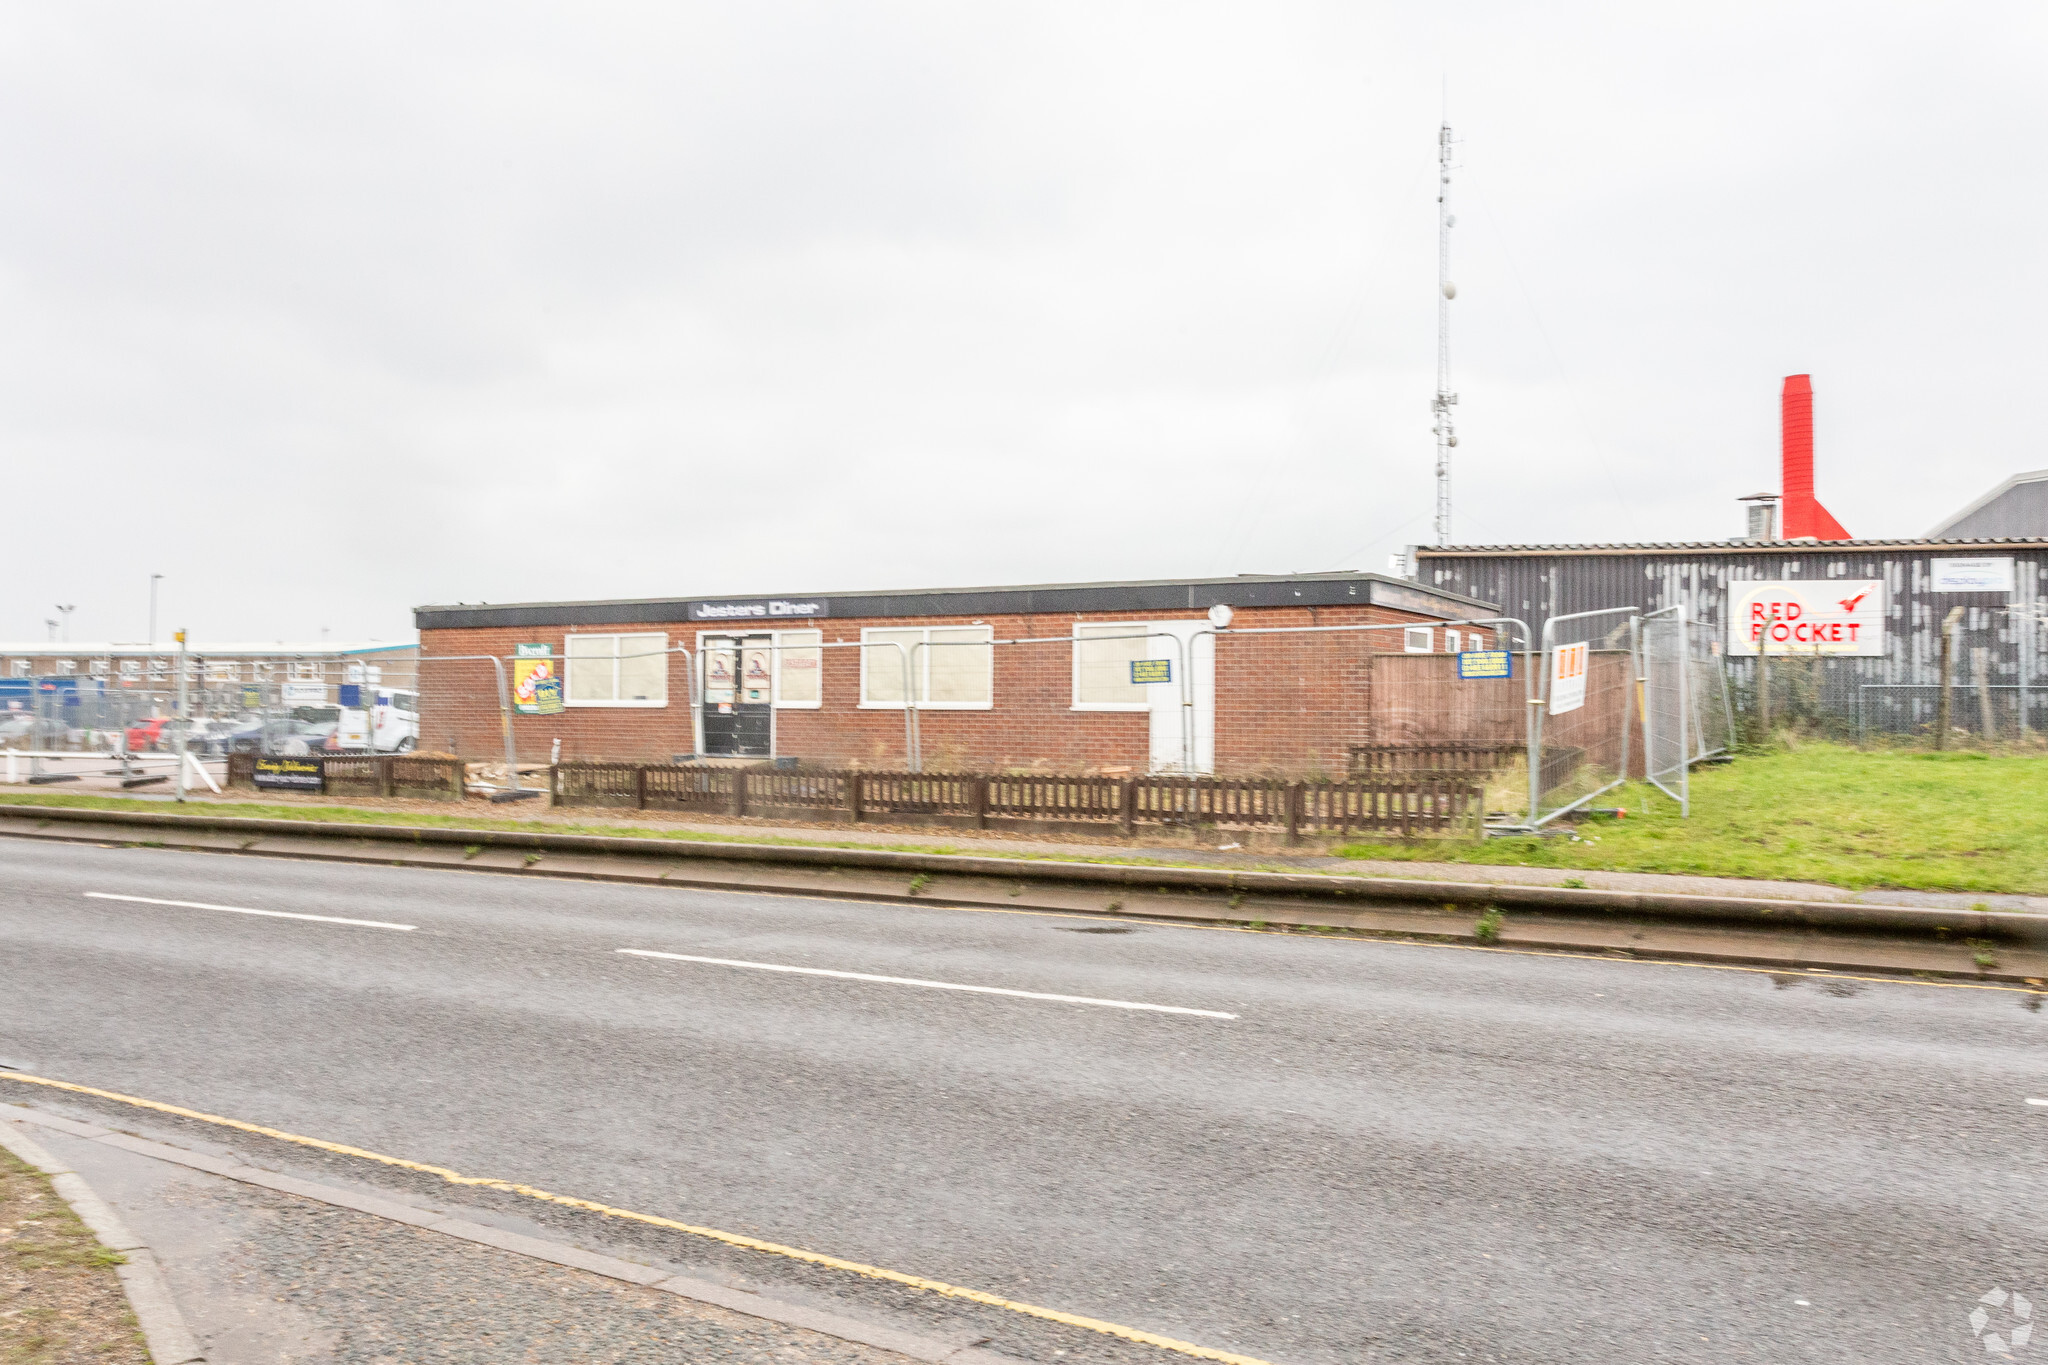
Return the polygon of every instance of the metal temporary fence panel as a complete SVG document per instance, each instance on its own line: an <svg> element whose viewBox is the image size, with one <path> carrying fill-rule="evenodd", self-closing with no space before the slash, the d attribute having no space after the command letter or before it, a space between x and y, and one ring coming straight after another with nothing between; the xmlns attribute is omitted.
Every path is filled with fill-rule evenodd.
<svg viewBox="0 0 2048 1365"><path fill-rule="evenodd" d="M1696 754L1689 731L1694 712L1689 687L1692 672L1683 607L1673 607L1643 616L1640 623L1640 650L1642 669L1641 705L1644 740L1644 772L1648 781L1679 802L1682 816L1689 814L1689 771Z"/></svg>
<svg viewBox="0 0 2048 1365"><path fill-rule="evenodd" d="M1634 608L1622 607L1553 618L1544 623L1542 657L1543 705L1537 707L1536 774L1533 784L1531 825L1540 825L1587 804L1628 778L1637 665L1637 615ZM1565 711L1553 715L1550 703L1554 674L1566 676Z"/></svg>
<svg viewBox="0 0 2048 1365"><path fill-rule="evenodd" d="M1694 762L1732 752L1735 742L1735 714L1724 645L1716 629L1688 618L1685 626L1689 661L1689 755Z"/></svg>

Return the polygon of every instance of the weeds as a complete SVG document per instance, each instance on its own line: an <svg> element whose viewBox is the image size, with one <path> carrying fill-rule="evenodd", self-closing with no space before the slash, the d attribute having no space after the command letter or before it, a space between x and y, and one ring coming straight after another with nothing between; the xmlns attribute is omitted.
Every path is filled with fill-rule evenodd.
<svg viewBox="0 0 2048 1365"><path fill-rule="evenodd" d="M1562 880L1559 884L1562 888L1577 889L1585 889L1588 884L1583 878L1571 877Z"/></svg>
<svg viewBox="0 0 2048 1365"><path fill-rule="evenodd" d="M912 878L908 886L908 894L912 896L919 895L930 882L931 878L928 874L920 873Z"/></svg>
<svg viewBox="0 0 2048 1365"><path fill-rule="evenodd" d="M1480 943L1491 944L1499 940L1505 917L1498 906L1489 906L1479 918L1474 927L1474 936Z"/></svg>
<svg viewBox="0 0 2048 1365"><path fill-rule="evenodd" d="M1998 965L1998 960L1995 942L1983 939L1968 939L1965 944L1972 950L1972 962L1982 971L1994 970Z"/></svg>

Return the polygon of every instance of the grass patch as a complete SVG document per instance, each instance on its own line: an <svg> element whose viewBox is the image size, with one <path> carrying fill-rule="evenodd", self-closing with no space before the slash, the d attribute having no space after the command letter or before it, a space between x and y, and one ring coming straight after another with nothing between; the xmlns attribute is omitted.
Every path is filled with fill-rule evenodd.
<svg viewBox="0 0 2048 1365"><path fill-rule="evenodd" d="M2048 763L2038 758L1961 753L1871 753L1840 745L1807 744L1794 749L1698 770L1692 776L1691 820L1680 820L1675 803L1647 787L1633 786L1601 799L1629 810L1625 819L1593 817L1551 837L1411 844L1358 842L1338 850L1345 857L1706 875L1819 882L1845 887L2048 894Z"/></svg>
<svg viewBox="0 0 2048 1365"><path fill-rule="evenodd" d="M91 1360L123 1365L147 1365L148 1356L113 1270L127 1259L100 1244L55 1191L49 1178L0 1148L0 1296L7 1310L0 1313L0 1361L12 1365L58 1365L62 1362Z"/></svg>

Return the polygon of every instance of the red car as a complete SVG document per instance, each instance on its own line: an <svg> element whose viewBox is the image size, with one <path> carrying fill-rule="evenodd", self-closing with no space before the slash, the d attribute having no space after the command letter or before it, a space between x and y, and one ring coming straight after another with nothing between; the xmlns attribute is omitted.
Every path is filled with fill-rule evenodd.
<svg viewBox="0 0 2048 1365"><path fill-rule="evenodd" d="M159 717L145 720L130 726L126 732L126 747L131 752L139 752L154 749L160 741L164 728L171 718Z"/></svg>

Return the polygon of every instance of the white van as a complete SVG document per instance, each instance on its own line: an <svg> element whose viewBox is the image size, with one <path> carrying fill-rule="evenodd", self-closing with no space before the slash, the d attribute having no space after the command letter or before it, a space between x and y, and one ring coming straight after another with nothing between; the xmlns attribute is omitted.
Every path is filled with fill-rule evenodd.
<svg viewBox="0 0 2048 1365"><path fill-rule="evenodd" d="M419 731L418 698L416 692L378 687L376 691L375 722L375 748L376 752L407 753L417 748ZM336 747L344 750L365 748L365 718L363 708L344 708L335 735Z"/></svg>

